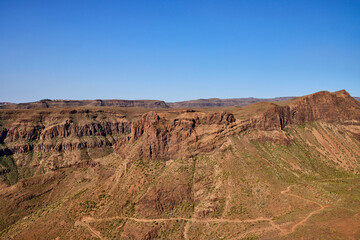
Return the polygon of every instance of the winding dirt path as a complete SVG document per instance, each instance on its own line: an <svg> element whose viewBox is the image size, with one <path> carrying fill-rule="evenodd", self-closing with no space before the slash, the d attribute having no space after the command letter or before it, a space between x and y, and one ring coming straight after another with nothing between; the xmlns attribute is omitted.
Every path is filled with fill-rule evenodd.
<svg viewBox="0 0 360 240"><path fill-rule="evenodd" d="M94 218L90 217L86 217L82 218L80 221L76 221L75 223L75 226L79 225L84 227L88 229L92 235L100 239L100 240L104 240L104 238L102 237L100 232L94 229L90 226L89 222L96 221Z"/></svg>
<svg viewBox="0 0 360 240"><path fill-rule="evenodd" d="M321 204L312 200L307 199L295 194L289 192L292 186L295 186L295 184L287 187L288 188L284 190L279 193L285 196L287 195L288 196L294 197L308 202L316 204L319 208L311 212L303 219L302 220L291 227L290 231L283 231L283 235L286 235L294 232L298 226L303 225L310 217L324 209L325 207Z"/></svg>
<svg viewBox="0 0 360 240"><path fill-rule="evenodd" d="M289 185L286 189L280 192L280 194L289 196L297 198L314 204L318 206L319 208L311 212L303 219L299 222L292 226L290 230L288 231L282 230L282 235L287 235L294 232L298 226L299 227L300 225L304 225L307 220L312 216L318 213L324 209L325 209L325 206L315 201L307 199L295 194L291 193L289 193L291 189L291 187L298 185L299 184L292 184L294 185ZM312 181L313 182L333 181L339 180L343 180L358 179L358 177L349 177L345 178L333 178L323 179Z"/></svg>
<svg viewBox="0 0 360 240"><path fill-rule="evenodd" d="M102 240L106 240L101 236L101 233L90 226L90 222L109 221L118 219L129 220L142 223L160 222L173 221L186 221L186 224L184 228L184 236L185 240L189 239L188 233L191 225L191 223L252 223L264 221L268 221L272 229L277 229L281 235L287 235L293 233L297 227L306 223L310 217L316 214L325 209L325 206L315 201L307 199L296 194L290 192L291 188L298 184L294 184L289 186L284 190L279 193L285 196L298 198L304 201L312 203L318 206L319 208L310 212L307 216L297 223L292 226L290 230L283 229L278 225L274 222L273 218L267 218L261 217L253 219L234 219L216 218L210 219L188 218L177 217L171 218L155 218L151 219L147 218L141 218L125 217L117 216L113 217L101 218L96 219L91 217L84 217L79 221L76 222L75 225L80 225L88 229L92 235ZM352 179L356 178L337 178L335 179L324 179L329 181L331 180ZM324 181L323 179L318 181Z"/></svg>
<svg viewBox="0 0 360 240"><path fill-rule="evenodd" d="M89 223L94 222L105 221L109 221L118 219L129 220L144 223L159 222L174 221L178 220L187 221L185 228L184 235L185 239L188 239L188 231L190 227L190 222L199 223L252 223L264 221L268 221L272 227L277 229L281 231L280 227L273 222L272 218L265 218L261 217L253 219L242 219L244 220L236 219L207 219L185 218L156 218L152 219L144 218L140 218L124 217L116 216L118 217L101 218L97 219L90 217L85 217L78 221L77 224L87 228L93 235L101 239L103 239L98 231L94 230Z"/></svg>
<svg viewBox="0 0 360 240"><path fill-rule="evenodd" d="M252 223L264 221L268 221L271 226L281 231L281 229L273 222L272 218L265 218L261 217L253 219L225 219L221 218L217 219L208 219L186 218L156 218L152 219L146 218L141 218L123 217L117 216L115 217L101 218L97 219L90 217L85 217L78 221L77 224L87 228L93 235L103 240L104 239L99 232L95 230L91 227L89 223L94 222L105 221L109 221L118 219L127 220L144 223L161 222L182 220L187 222L185 226L184 233L184 238L189 239L188 235L188 231L192 222L195 223Z"/></svg>

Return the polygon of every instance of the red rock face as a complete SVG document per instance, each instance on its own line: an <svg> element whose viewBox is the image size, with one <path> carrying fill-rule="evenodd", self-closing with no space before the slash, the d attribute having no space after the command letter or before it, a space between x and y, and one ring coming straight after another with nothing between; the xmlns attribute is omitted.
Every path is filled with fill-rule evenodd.
<svg viewBox="0 0 360 240"><path fill-rule="evenodd" d="M220 113L204 114L197 115L190 117L183 117L170 120L159 116L159 115L154 112L150 112L145 114L137 121L132 124L131 131L131 136L127 141L133 144L140 141L136 151L136 157L166 159L173 158L180 155L181 151L189 153L188 149L195 149L201 141L201 138L204 133L209 134L213 134L217 131L225 128L236 121L233 114L225 112ZM122 142L116 146L119 152L128 151L126 147L127 142Z"/></svg>
<svg viewBox="0 0 360 240"><path fill-rule="evenodd" d="M338 181L337 177L348 176L352 177L360 172L359 155L359 143L351 134L360 139L360 106L345 91L334 93L322 92L278 104L270 103L257 104L246 108L227 108L228 111L203 109L193 110L159 110L155 111L110 109L100 113L105 108L46 110L0 110L0 211L2 215L2 230L21 220L3 232L8 240L20 233L16 238L27 239L38 236L50 239L67 239L73 236L84 239L91 238L91 233L99 232L98 236L144 239L153 239L159 237L170 239L188 238L193 239L215 227L214 237L239 236L241 229L223 223L237 225L259 219L259 223L266 233L258 238L284 237L278 229L288 230L310 216L315 217L320 208L315 208L315 201L326 205L330 220L319 214L320 226L326 227L330 221L343 222L350 215L345 213L345 218L336 219L339 209L345 209L350 201L356 201L356 190L359 185L351 184L351 188L342 188L345 195L332 194L337 181L343 186L351 182L357 183L355 178ZM264 219L278 219L296 213L288 222L280 222L278 228L271 229ZM311 230L315 228L309 222L301 227L310 226L307 236L311 237ZM179 221L155 221L163 218L173 218ZM303 236L303 229L298 229L294 236ZM331 178L329 187L326 191L325 180ZM294 125L317 121L303 127ZM294 197L297 192L308 195ZM348 209L350 214L356 210L356 203L353 209ZM57 229L54 233L48 233L48 229ZM59 222L67 224L58 229ZM355 217L351 223L360 222ZM350 232L357 231L356 225ZM254 229L259 232L257 226L253 225ZM316 183L316 179L321 181L320 185ZM69 233L63 236L57 233ZM314 196L320 197L312 201ZM342 205L334 205L342 201ZM123 221L127 216L131 219ZM335 237L342 236L340 232Z"/></svg>
<svg viewBox="0 0 360 240"><path fill-rule="evenodd" d="M178 118L173 120L169 120L161 117L154 112L150 112L142 116L143 117L132 125L130 143L138 142L136 157L168 159L171 158L188 156L181 153L193 152L196 150L200 152L208 152L223 143L217 140L221 137L225 129L231 130L227 133L232 133L252 129L256 129L268 131L275 130L282 130L290 124L301 124L308 122L320 120L327 122L338 122L345 123L349 120L360 120L360 103L354 99L345 91L340 91L335 93L321 92L296 99L284 106L273 104L271 108L258 116L253 117L247 121L237 122L233 114L225 112L219 113L203 114L190 118ZM120 153L126 141L116 146ZM278 142L288 144L290 140L281 138Z"/></svg>
<svg viewBox="0 0 360 240"><path fill-rule="evenodd" d="M40 139L50 139L56 137L62 137L75 136L79 137L86 136L101 136L117 134L122 134L130 131L131 124L128 122L103 122L86 124L82 125L78 125L71 122L66 122L65 124L59 125L54 126L47 129L45 129L41 132Z"/></svg>
<svg viewBox="0 0 360 240"><path fill-rule="evenodd" d="M294 123L301 124L305 122L320 120L331 122L344 122L348 120L359 120L360 118L359 112L360 108L360 103L350 96L346 91L342 90L342 91L331 93L325 91L303 97L296 100L293 104L289 104L290 112L290 117L289 115L290 123Z"/></svg>
<svg viewBox="0 0 360 240"><path fill-rule="evenodd" d="M252 119L253 127L264 130L283 129L290 124L302 124L306 122L316 121L319 120L327 122L339 122L345 123L350 120L360 121L360 103L349 95L345 90L333 93L321 92L295 99L287 105L283 106L273 105L273 108L267 111L261 116Z"/></svg>
<svg viewBox="0 0 360 240"><path fill-rule="evenodd" d="M11 152L17 153L15 152L24 153L33 150L45 152L81 149L83 148L92 147L111 146L114 142L105 141L104 139L98 139L91 142L65 142L59 141L55 142L51 142L52 139L57 138L61 139L69 137L103 136L127 133L131 131L131 122L104 122L84 124L77 124L67 121L64 123L52 126L42 125L35 125L22 123L13 125L9 128L5 128L0 131L0 143L8 144L20 142L28 142L28 144L18 145L14 147L10 147ZM36 144L32 143L32 141L40 141ZM47 143L46 140L50 140Z"/></svg>
<svg viewBox="0 0 360 240"><path fill-rule="evenodd" d="M215 112L211 113L190 111L186 111L180 114L178 110L176 117L168 118L153 111L144 114L137 120L129 121L124 118L116 118L116 120L96 120L88 119L84 122L73 121L71 117L64 121L56 119L49 113L41 113L33 119L29 118L19 119L12 123L8 120L9 124L0 127L0 144L12 145L7 149L2 149L1 153L14 152L40 151L45 152L70 150L106 146L113 146L117 152L125 156L130 155L136 158L168 159L179 157L186 157L199 153L211 151L223 143L221 140L227 135L237 133L251 129L257 129L266 131L281 130L292 124L301 124L312 121L340 122L346 124L350 121L360 121L360 103L354 99L345 91L340 91L335 93L321 92L291 100L286 104L279 105L272 103L267 103L265 110L242 121L237 121L232 113L226 112ZM61 141L61 139L90 137L91 136L98 137L89 142L83 141ZM92 114L87 110L74 110L63 114L82 115ZM3 110L2 117L5 120L15 112ZM100 137L112 136L121 135L123 137L103 139ZM60 139L59 141L51 141L54 139ZM24 142L23 144L10 144Z"/></svg>

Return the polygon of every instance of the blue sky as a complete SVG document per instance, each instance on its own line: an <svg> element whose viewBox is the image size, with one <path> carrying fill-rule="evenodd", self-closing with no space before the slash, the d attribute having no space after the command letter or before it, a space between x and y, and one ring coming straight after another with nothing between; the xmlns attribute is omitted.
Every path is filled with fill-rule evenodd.
<svg viewBox="0 0 360 240"><path fill-rule="evenodd" d="M322 90L334 91L344 89L354 96L360 96L360 1L341 0L337 1L294 0L260 1L255 0L197 1L156 0L132 1L88 0L34 1L0 0L0 101L22 102L33 101L45 98L58 99L155 99L173 101L215 97L224 98L251 97L299 96Z"/></svg>

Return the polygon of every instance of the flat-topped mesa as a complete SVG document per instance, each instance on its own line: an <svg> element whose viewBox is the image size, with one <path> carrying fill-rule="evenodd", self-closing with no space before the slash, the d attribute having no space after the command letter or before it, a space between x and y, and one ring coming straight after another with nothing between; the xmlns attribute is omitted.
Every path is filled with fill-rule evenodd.
<svg viewBox="0 0 360 240"><path fill-rule="evenodd" d="M93 107L103 106L114 107L123 107L146 108L166 108L170 107L163 101L157 100L116 100L118 99L110 100L100 100L102 99L94 100L55 100L46 99L35 102L24 103L5 105L1 105L0 107L6 109L21 109L44 108L53 108L74 107L78 107L82 106Z"/></svg>

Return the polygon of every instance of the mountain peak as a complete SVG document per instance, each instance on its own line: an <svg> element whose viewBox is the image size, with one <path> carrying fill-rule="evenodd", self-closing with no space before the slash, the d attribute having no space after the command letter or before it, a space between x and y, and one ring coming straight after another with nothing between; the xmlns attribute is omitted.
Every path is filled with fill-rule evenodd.
<svg viewBox="0 0 360 240"><path fill-rule="evenodd" d="M344 88L343 90L337 91L332 94L334 94L339 97L351 97L351 96Z"/></svg>

